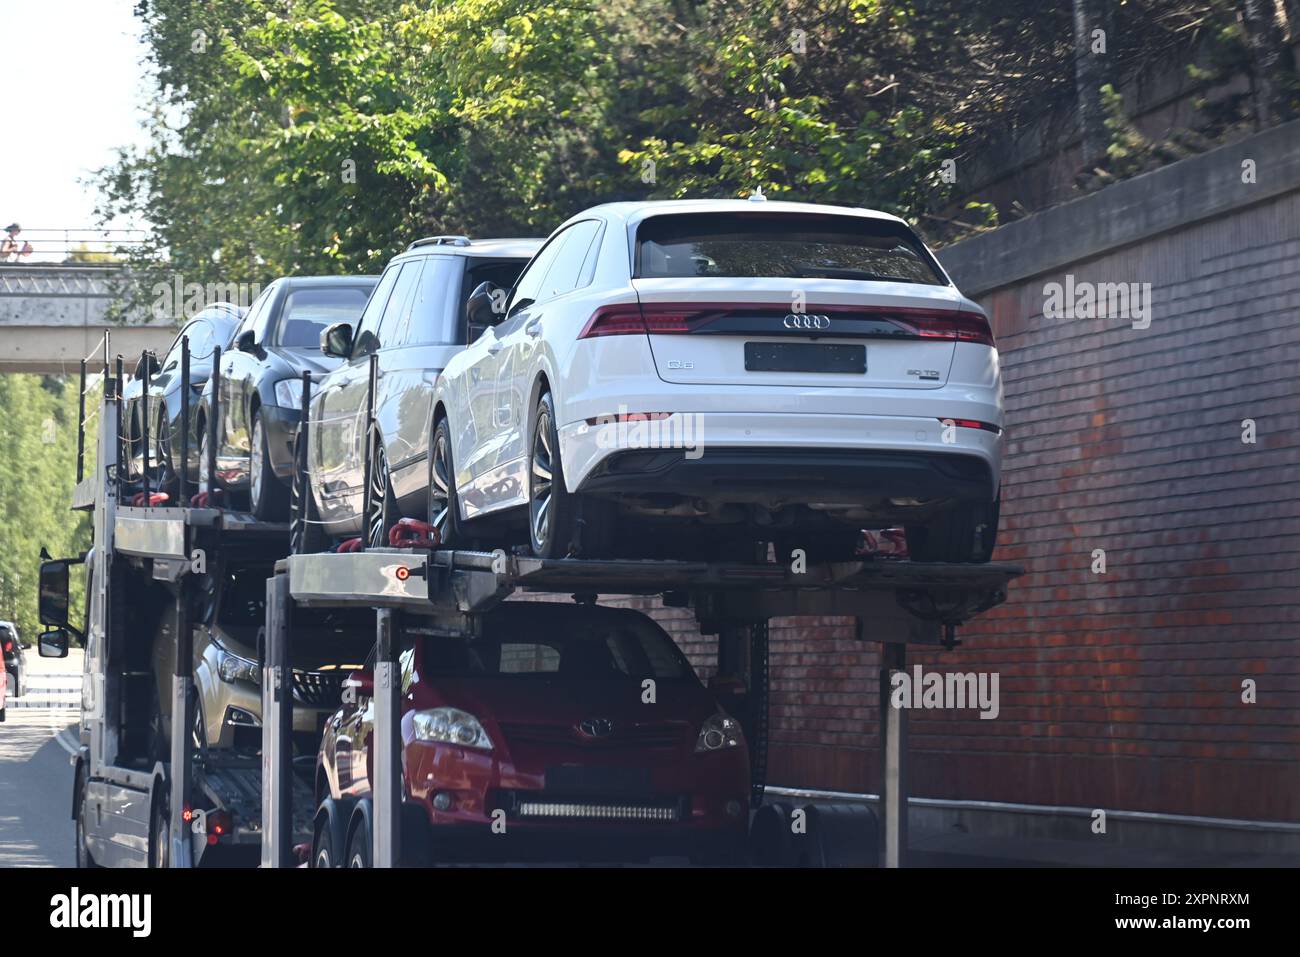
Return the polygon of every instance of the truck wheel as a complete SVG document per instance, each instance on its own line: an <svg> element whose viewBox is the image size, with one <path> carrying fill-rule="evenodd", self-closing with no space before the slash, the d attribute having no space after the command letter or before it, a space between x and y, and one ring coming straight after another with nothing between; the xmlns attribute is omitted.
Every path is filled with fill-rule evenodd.
<svg viewBox="0 0 1300 957"><path fill-rule="evenodd" d="M372 842L368 822L363 818L357 825L349 839L347 848L346 867L350 869L367 869L372 867Z"/></svg>
<svg viewBox="0 0 1300 957"><path fill-rule="evenodd" d="M170 823L168 783L163 781L155 796L150 821L148 867L158 869L165 869L169 867L170 859Z"/></svg>
<svg viewBox="0 0 1300 957"><path fill-rule="evenodd" d="M962 503L934 517L927 526L905 526L909 559L921 562L984 563L990 561L996 542L999 521L1000 497L989 503Z"/></svg>
<svg viewBox="0 0 1300 957"><path fill-rule="evenodd" d="M327 818L317 822L312 851L311 867L318 869L332 869L338 866L335 849L334 849L330 822Z"/></svg>
<svg viewBox="0 0 1300 957"><path fill-rule="evenodd" d="M86 783L84 770L78 770L74 791L77 803L75 819L75 860L77 869L92 869L98 867L88 848L86 841L85 820L87 803L86 798Z"/></svg>

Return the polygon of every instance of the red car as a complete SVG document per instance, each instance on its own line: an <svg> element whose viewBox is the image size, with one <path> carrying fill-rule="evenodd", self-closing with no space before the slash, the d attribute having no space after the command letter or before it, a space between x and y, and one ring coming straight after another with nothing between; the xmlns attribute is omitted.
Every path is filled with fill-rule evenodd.
<svg viewBox="0 0 1300 957"><path fill-rule="evenodd" d="M643 860L652 856L688 856L694 861L735 862L742 858L748 822L749 766L741 725L722 710L698 679L684 655L656 623L636 611L603 607L520 601L504 603L484 618L481 637L470 639L421 634L412 616L401 654L404 791L403 848L412 864L446 860ZM369 818L372 673L368 668L354 674L360 694L326 723L316 774L318 814L312 866L368 867L371 857Z"/></svg>

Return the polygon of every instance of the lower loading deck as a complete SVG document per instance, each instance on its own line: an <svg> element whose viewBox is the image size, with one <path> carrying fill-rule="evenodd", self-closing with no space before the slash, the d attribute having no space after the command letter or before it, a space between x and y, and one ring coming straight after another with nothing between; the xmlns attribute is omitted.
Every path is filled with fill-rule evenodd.
<svg viewBox="0 0 1300 957"><path fill-rule="evenodd" d="M269 681L264 682L264 751L284 759L285 747L276 747L293 719L291 702L275 693L277 674L287 674L292 606L374 607L377 613L374 713L374 860L377 866L393 866L400 860L401 784L400 713L397 636L402 615L417 616L426 627L452 634L474 634L482 614L517 593L569 594L578 602L596 602L600 596L660 595L665 605L692 609L703 633L717 635L720 672L727 657L745 660L751 703L745 729L751 752L753 807L763 802L766 766L768 662L768 622L773 617L844 616L855 618L859 640L881 642L880 709L882 751L881 860L886 866L902 866L907 844L906 711L889 707L891 675L906 668L907 644L955 646L957 626L1005 600L1008 583L1022 572L1018 566L1000 563L977 565L927 564L885 559L798 568L780 565L646 561L542 560L495 552L375 549L360 553L295 555L276 564L276 577L268 583L267 660ZM274 822L289 820L288 793L272 784L265 792L263 866L287 866L293 862L290 838Z"/></svg>
<svg viewBox="0 0 1300 957"><path fill-rule="evenodd" d="M768 622L773 617L842 616L855 618L859 640L880 642L881 810L882 864L901 866L906 846L907 712L889 707L891 675L905 668L907 644L955 646L957 626L1005 600L1009 582L1023 572L1019 566L1002 563L971 565L917 563L887 559L808 566L668 561L543 560L496 551L376 549L363 552L293 555L278 561L267 588L261 773L230 782L230 793L209 795L247 808L248 820L260 819L263 866L292 866L314 798L295 771L291 738L293 703L291 688L292 609L296 605L376 609L376 660L374 677L373 822L375 865L392 867L399 859L401 810L400 689L397 660L401 616L418 616L424 628L454 634L474 634L482 614L519 593L568 594L581 603L622 595L660 596L666 606L692 609L703 634L717 634L719 666L743 660L752 702L745 735L750 740L754 806L763 800L767 732ZM154 578L175 581L183 590L208 550L251 546L282 555L288 529L215 508L121 508L115 512L115 552L147 563ZM187 724L176 723L173 732L172 768L190 769ZM181 808L202 780L178 773L172 783L172 808ZM173 813L173 863L193 860L178 835L179 817ZM192 698L192 675L175 675L178 701ZM187 722L187 709L175 709L173 722ZM260 783L260 807L251 797Z"/></svg>

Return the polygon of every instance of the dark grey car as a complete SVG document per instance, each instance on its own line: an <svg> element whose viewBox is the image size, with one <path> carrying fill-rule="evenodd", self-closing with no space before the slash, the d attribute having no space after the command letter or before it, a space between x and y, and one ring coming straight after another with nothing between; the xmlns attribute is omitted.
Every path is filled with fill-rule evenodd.
<svg viewBox="0 0 1300 957"><path fill-rule="evenodd" d="M377 276L284 277L271 283L255 301L235 331L231 350L221 356L219 410L217 418L216 485L246 501L251 511L262 520L278 520L287 516L289 500L288 484L293 470L293 446L301 414L301 375L309 369L317 382L340 363L320 352L321 333L332 324L358 320L377 281ZM203 391L198 412L201 480L206 480L208 433L213 387L211 379Z"/></svg>

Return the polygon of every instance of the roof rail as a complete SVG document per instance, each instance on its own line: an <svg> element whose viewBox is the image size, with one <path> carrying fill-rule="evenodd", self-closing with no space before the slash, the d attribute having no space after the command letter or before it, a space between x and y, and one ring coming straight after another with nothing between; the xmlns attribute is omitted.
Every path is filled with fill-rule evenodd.
<svg viewBox="0 0 1300 957"><path fill-rule="evenodd" d="M448 234L421 238L414 241L407 248L412 249L427 245L449 245L462 247L471 245L471 240L468 236Z"/></svg>

